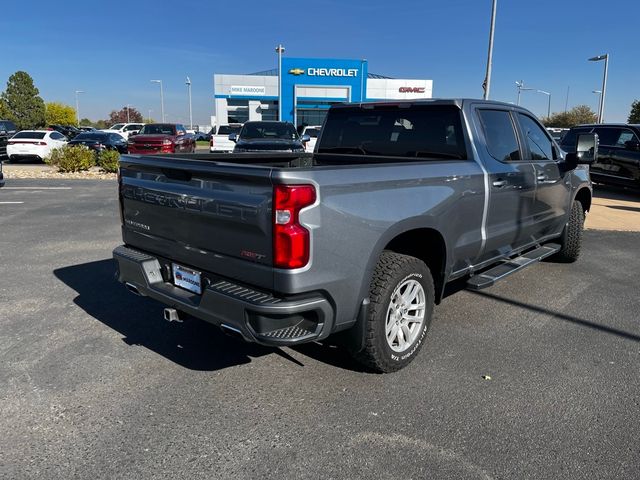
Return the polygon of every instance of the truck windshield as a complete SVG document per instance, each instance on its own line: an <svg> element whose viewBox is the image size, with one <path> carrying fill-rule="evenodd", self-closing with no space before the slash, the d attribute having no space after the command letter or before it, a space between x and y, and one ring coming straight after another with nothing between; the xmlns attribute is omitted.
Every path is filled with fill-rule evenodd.
<svg viewBox="0 0 640 480"><path fill-rule="evenodd" d="M397 105L381 105L356 107L331 109L328 115L318 149L318 153L328 153L445 159L467 159L459 108L453 105L415 105L399 109Z"/></svg>
<svg viewBox="0 0 640 480"><path fill-rule="evenodd" d="M150 124L143 126L139 133L141 135L145 134L150 135L148 134L157 135L176 135L176 129L175 125L165 124Z"/></svg>
<svg viewBox="0 0 640 480"><path fill-rule="evenodd" d="M241 139L282 139L293 140L297 138L297 133L293 125L289 123L250 123L244 125L240 135Z"/></svg>

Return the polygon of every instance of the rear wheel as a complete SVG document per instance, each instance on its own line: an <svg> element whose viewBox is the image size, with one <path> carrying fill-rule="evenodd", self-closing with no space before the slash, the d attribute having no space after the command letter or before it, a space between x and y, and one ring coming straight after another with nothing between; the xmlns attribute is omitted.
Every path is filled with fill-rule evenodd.
<svg viewBox="0 0 640 480"><path fill-rule="evenodd" d="M375 270L370 288L370 310L365 326L365 345L362 351L355 355L356 359L373 370L383 373L396 371L408 365L415 357L421 347L430 324L434 305L434 289L432 276L427 266L417 258L388 251L383 251Z"/></svg>
<svg viewBox="0 0 640 480"><path fill-rule="evenodd" d="M569 220L563 230L560 240L561 250L552 257L553 260L564 263L571 263L576 261L579 257L581 247L582 235L584 227L585 215L581 202L574 200L572 204Z"/></svg>

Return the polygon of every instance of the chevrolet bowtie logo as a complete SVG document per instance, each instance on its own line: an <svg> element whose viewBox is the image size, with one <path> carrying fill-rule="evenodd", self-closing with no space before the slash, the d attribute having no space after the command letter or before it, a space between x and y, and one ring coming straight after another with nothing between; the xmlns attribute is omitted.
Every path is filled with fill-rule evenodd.
<svg viewBox="0 0 640 480"><path fill-rule="evenodd" d="M289 70L289 73L295 75L301 75L305 73L305 70L299 68L296 68Z"/></svg>

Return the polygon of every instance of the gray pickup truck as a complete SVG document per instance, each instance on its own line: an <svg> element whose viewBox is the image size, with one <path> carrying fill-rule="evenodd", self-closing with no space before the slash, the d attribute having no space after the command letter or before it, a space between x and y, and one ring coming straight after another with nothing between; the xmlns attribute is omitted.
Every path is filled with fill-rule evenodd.
<svg viewBox="0 0 640 480"><path fill-rule="evenodd" d="M574 154L564 154L535 117L523 108L499 102L463 99L339 105L330 109L314 153L244 154L192 154L161 156L122 156L120 165L119 190L124 244L114 250L119 279L134 293L151 297L167 305L163 316L171 321L186 313L220 326L225 332L263 345L282 346L323 340L330 336L346 344L359 360L375 371L390 372L404 367L417 355L429 327L434 307L443 297L448 283L479 290L547 256L568 263L578 258L585 214L590 208L592 194L587 165L597 157L597 135L580 135Z"/></svg>

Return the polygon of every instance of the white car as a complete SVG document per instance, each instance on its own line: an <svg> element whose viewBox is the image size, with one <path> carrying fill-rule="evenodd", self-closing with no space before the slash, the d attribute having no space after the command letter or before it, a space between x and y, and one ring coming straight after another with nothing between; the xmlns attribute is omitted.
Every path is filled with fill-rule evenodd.
<svg viewBox="0 0 640 480"><path fill-rule="evenodd" d="M314 126L310 125L304 127L300 135L309 135L310 139L305 145L305 151L309 152L313 152L315 148L316 143L322 127L320 126Z"/></svg>
<svg viewBox="0 0 640 480"><path fill-rule="evenodd" d="M60 133L54 130L25 130L17 133L8 140L7 147L7 155L10 161L14 161L22 159L32 159L43 160L49 156L52 150L63 146L69 141L66 137Z"/></svg>
<svg viewBox="0 0 640 480"><path fill-rule="evenodd" d="M212 128L210 140L210 152L233 152L236 143L229 139L229 134L239 134L243 124L237 123L225 125L215 126Z"/></svg>
<svg viewBox="0 0 640 480"><path fill-rule="evenodd" d="M127 140L132 133L138 134L140 130L145 124L143 123L119 123L113 125L108 129L104 129L101 131L112 133L117 133L121 135Z"/></svg>

